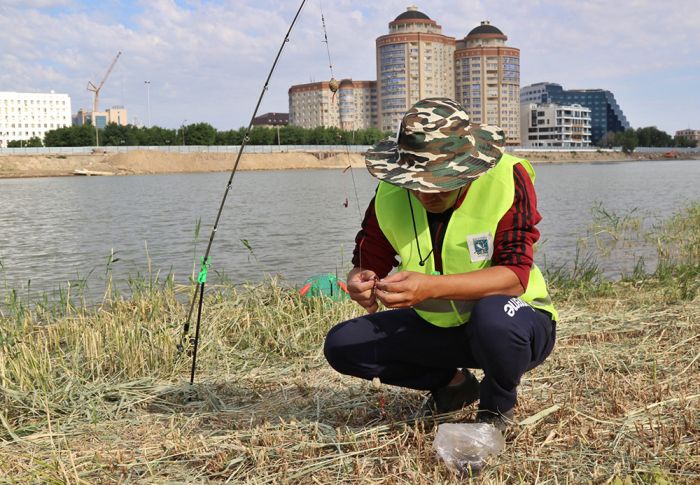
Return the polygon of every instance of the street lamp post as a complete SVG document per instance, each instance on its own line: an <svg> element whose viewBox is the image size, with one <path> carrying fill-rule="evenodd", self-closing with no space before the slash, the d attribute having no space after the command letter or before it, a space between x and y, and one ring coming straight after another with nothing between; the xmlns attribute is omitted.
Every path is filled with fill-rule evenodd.
<svg viewBox="0 0 700 485"><path fill-rule="evenodd" d="M152 126L151 125L151 121L150 100L150 87L151 81L147 80L143 82L146 86L147 90L147 109L148 127Z"/></svg>
<svg viewBox="0 0 700 485"><path fill-rule="evenodd" d="M186 145L185 140L185 123L187 122L186 118L182 123L182 134L183 146L185 146Z"/></svg>

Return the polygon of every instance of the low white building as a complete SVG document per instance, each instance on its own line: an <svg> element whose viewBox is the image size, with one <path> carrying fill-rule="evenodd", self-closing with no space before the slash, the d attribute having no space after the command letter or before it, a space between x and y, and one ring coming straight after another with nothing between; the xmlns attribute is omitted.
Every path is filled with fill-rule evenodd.
<svg viewBox="0 0 700 485"><path fill-rule="evenodd" d="M525 103L521 105L521 146L529 148L587 148L591 146L591 109L577 104L569 105Z"/></svg>
<svg viewBox="0 0 700 485"><path fill-rule="evenodd" d="M15 140L28 140L33 137L38 137L43 140L44 135L48 131L71 125L71 103L70 98L67 94L47 93L32 93L4 92L0 91L0 147L7 147L7 142Z"/></svg>

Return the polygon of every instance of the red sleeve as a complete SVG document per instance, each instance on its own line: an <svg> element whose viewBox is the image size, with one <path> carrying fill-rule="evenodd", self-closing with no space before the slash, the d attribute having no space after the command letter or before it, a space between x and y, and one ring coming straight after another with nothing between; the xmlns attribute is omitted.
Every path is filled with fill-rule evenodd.
<svg viewBox="0 0 700 485"><path fill-rule="evenodd" d="M373 198L368 207L360 230L355 239L356 244L354 249L352 262L355 267L360 267L374 271L378 277L383 278L398 264L396 257L396 252L384 235L379 226L376 216Z"/></svg>
<svg viewBox="0 0 700 485"><path fill-rule="evenodd" d="M514 168L515 195L513 205L500 221L494 237L494 250L492 261L494 265L505 266L509 268L516 274L525 290L527 289L530 271L533 261L533 245L539 238L540 234L535 225L540 222L541 217L537 210L537 202L534 187L528 173L522 165L516 164Z"/></svg>

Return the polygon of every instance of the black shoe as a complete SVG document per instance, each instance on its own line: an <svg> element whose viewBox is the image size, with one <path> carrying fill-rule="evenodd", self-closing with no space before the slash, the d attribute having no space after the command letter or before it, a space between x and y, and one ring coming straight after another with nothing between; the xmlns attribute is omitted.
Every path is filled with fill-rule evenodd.
<svg viewBox="0 0 700 485"><path fill-rule="evenodd" d="M466 369L459 370L465 377L463 382L457 385L451 386L449 385L431 392L431 395L427 403L427 407L434 413L442 414L460 410L464 407L476 402L479 398L479 381L471 372Z"/></svg>
<svg viewBox="0 0 700 485"><path fill-rule="evenodd" d="M514 413L513 408L503 413L486 410L478 410L476 415L475 422L482 423L491 424L504 434L509 426L515 423L514 418Z"/></svg>

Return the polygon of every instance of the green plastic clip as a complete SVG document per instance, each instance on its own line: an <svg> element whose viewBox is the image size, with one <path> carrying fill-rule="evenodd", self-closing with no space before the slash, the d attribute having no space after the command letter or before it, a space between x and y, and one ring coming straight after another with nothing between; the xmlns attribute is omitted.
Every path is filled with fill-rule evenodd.
<svg viewBox="0 0 700 485"><path fill-rule="evenodd" d="M201 258L201 268L198 277L198 284L202 284L206 283L207 276L207 272L211 262L211 257L208 257L205 263L205 259L203 255Z"/></svg>
<svg viewBox="0 0 700 485"><path fill-rule="evenodd" d="M437 271L433 271L432 270L431 275L441 275L441 272Z"/></svg>

